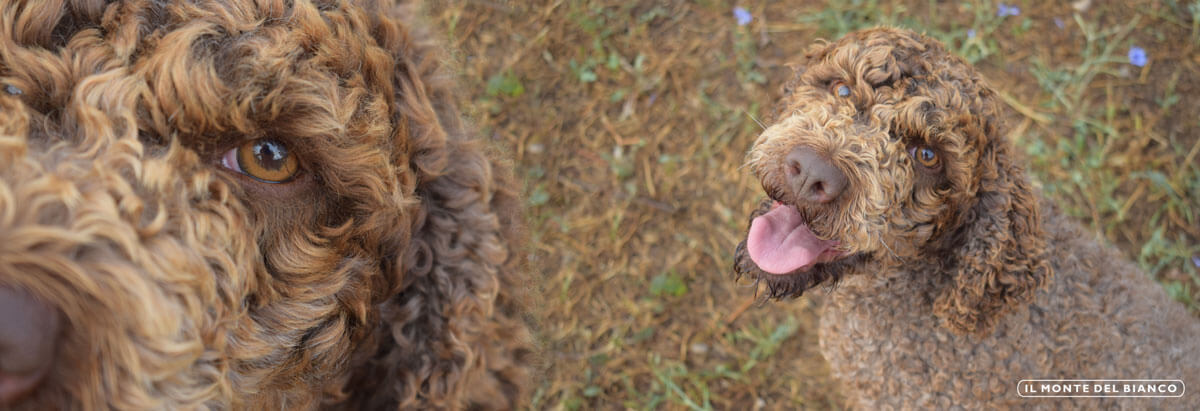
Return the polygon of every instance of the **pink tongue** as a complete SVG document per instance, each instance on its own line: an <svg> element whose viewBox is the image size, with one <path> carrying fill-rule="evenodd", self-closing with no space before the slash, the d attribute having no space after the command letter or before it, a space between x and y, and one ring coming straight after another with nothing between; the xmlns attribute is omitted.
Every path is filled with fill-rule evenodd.
<svg viewBox="0 0 1200 411"><path fill-rule="evenodd" d="M747 248L750 256L760 269L773 274L786 274L811 265L826 251L838 243L834 241L821 240L812 233L799 213L793 207L777 205L771 211L754 219L751 224L747 240Z"/></svg>

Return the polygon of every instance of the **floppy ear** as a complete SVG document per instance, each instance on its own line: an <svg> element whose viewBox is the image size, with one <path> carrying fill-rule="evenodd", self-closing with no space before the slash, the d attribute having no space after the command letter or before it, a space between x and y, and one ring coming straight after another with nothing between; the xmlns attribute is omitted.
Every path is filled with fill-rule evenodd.
<svg viewBox="0 0 1200 411"><path fill-rule="evenodd" d="M948 267L949 282L934 301L934 313L953 331L964 334L982 334L988 332L1001 316L1027 302L1052 275L1052 269L1046 260L1045 235L1041 227L1036 198L1024 173L1008 154L1007 141L998 141L981 156L979 167L982 177L973 205L962 218L963 223L953 243L958 245L950 250L952 261Z"/></svg>
<svg viewBox="0 0 1200 411"><path fill-rule="evenodd" d="M389 293L377 307L379 312L369 345L362 347L358 366L346 380L341 408L352 409L517 409L524 405L531 390L535 346L525 319L529 278L522 265L520 203L510 170L463 120L455 102L453 78L442 71L440 47L412 17L418 12L387 9L371 16L388 15L372 33L399 61L391 79L395 89L395 116L398 178L410 194L411 227L397 227L399 234L411 233L411 238L396 238L386 248L396 253L383 270L392 274Z"/></svg>

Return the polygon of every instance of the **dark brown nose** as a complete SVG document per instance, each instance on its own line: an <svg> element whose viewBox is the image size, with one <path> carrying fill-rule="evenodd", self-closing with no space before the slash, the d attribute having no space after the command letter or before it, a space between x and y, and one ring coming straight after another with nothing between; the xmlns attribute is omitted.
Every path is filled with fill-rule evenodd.
<svg viewBox="0 0 1200 411"><path fill-rule="evenodd" d="M799 199L817 203L827 203L836 199L845 189L848 182L846 176L826 158L807 147L797 147L790 152L786 158L787 169L787 177L791 186L796 192Z"/></svg>
<svg viewBox="0 0 1200 411"><path fill-rule="evenodd" d="M32 392L46 375L52 366L59 321L58 314L56 310L20 290L6 287L0 287L0 409L5 404L11 404Z"/></svg>

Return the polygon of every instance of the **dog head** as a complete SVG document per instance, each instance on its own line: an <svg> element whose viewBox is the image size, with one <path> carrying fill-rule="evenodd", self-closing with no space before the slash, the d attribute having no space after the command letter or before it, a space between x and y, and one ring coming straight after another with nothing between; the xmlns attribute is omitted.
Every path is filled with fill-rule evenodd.
<svg viewBox="0 0 1200 411"><path fill-rule="evenodd" d="M933 39L906 30L881 28L851 33L836 42L815 44L788 85L772 122L751 148L746 160L769 197L753 215L746 241L738 247L736 271L767 283L772 298L794 297L819 284L834 282L846 275L904 268L942 276L946 284L935 298L936 310L951 328L969 333L987 328L990 319L1015 302L1029 296L1050 274L1041 252L1044 242L1035 201L1021 167L1015 164L1010 143L1003 137L997 95L968 63L953 55Z"/></svg>
<svg viewBox="0 0 1200 411"><path fill-rule="evenodd" d="M39 408L281 408L341 399L367 388L404 405L455 404L469 367L479 367L474 333L484 333L501 285L496 273L508 258L503 218L490 208L512 194L493 185L492 163L468 142L438 69L436 52L407 22L413 11L369 1L254 1L208 2L131 0L114 2L82 1L0 2L0 304L16 308L0 335L0 402ZM369 384L349 373L351 368L371 370Z"/></svg>

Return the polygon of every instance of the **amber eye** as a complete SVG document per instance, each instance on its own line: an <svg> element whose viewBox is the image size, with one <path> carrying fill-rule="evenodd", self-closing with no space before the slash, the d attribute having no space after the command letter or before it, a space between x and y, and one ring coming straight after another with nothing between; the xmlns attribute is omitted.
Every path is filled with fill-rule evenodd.
<svg viewBox="0 0 1200 411"><path fill-rule="evenodd" d="M940 160L935 151L927 147L915 147L910 149L910 153L917 161L921 165L928 168L936 168L939 164Z"/></svg>
<svg viewBox="0 0 1200 411"><path fill-rule="evenodd" d="M228 151L221 159L223 166L265 183L283 183L292 179L299 170L298 159L288 150L286 145L278 140L269 138L264 138L249 141Z"/></svg>
<svg viewBox="0 0 1200 411"><path fill-rule="evenodd" d="M836 95L840 97L848 97L851 95L851 91L850 87L841 81L834 81L830 86L830 91Z"/></svg>

